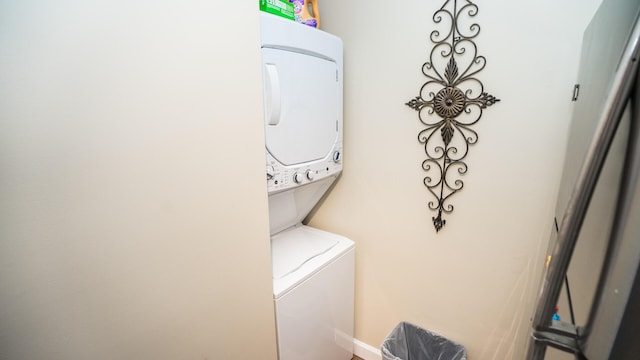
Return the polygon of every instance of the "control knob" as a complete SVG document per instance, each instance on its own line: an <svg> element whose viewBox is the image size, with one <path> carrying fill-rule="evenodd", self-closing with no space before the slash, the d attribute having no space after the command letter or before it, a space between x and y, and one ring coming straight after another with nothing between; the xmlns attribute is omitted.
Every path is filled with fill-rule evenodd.
<svg viewBox="0 0 640 360"><path fill-rule="evenodd" d="M293 178L294 182L298 184L302 183L303 179L303 174L299 173L296 172L293 176Z"/></svg>
<svg viewBox="0 0 640 360"><path fill-rule="evenodd" d="M341 161L341 155L340 151L335 151L333 154L333 160L336 164L337 163Z"/></svg>
<svg viewBox="0 0 640 360"><path fill-rule="evenodd" d="M309 170L306 171L306 178L311 181L314 179L314 175L313 171L309 169Z"/></svg>
<svg viewBox="0 0 640 360"><path fill-rule="evenodd" d="M267 180L271 180L274 178L275 174L275 170L273 166L269 165L267 165L266 170L266 174Z"/></svg>

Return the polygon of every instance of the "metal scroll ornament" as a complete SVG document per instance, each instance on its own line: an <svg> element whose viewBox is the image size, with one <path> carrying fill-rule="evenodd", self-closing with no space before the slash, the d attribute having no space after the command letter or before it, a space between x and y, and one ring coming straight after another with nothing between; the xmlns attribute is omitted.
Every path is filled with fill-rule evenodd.
<svg viewBox="0 0 640 360"><path fill-rule="evenodd" d="M417 111L419 119L425 128L419 132L418 139L424 146L427 159L423 161L422 167L426 174L423 180L424 184L437 201L430 201L427 206L438 213L432 218L436 231L440 231L447 221L443 217L443 213L451 213L454 208L450 201L451 196L462 189L464 184L461 178L468 170L465 159L469 152L469 147L478 141L478 133L472 128L480 119L484 109L500 100L484 91L484 85L475 77L486 65L486 57L478 55L477 47L474 41L480 31L479 25L471 20L477 15L478 7L470 1L447 0L444 4L433 16L434 23L445 26L446 31L434 30L430 35L430 39L433 44L429 59L422 67L422 72L428 79L422 86L418 96L405 104Z"/></svg>

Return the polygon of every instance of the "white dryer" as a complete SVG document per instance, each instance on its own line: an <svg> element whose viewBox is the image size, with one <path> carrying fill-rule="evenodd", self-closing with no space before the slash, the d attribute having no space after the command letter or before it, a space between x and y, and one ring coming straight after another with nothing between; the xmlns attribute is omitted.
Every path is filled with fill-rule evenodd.
<svg viewBox="0 0 640 360"><path fill-rule="evenodd" d="M279 360L351 360L353 352L354 278L354 242L344 237L302 225L304 219L326 193L342 171L342 41L331 34L265 13L261 13L261 40L263 71L267 174L273 274L273 283L279 355Z"/></svg>

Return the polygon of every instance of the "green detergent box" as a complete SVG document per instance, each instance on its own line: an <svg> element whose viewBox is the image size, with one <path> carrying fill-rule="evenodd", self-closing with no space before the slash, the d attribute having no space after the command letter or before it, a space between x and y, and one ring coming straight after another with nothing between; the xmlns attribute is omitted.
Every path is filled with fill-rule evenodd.
<svg viewBox="0 0 640 360"><path fill-rule="evenodd" d="M260 10L291 20L294 20L294 5L287 0L260 0Z"/></svg>

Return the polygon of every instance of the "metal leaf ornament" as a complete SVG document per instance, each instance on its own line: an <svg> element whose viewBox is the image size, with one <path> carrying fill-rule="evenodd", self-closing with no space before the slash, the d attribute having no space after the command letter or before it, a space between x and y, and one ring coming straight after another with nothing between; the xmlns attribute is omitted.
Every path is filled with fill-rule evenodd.
<svg viewBox="0 0 640 360"><path fill-rule="evenodd" d="M422 86L418 96L405 104L417 111L419 119L425 127L418 133L418 141L423 144L427 157L421 165L426 174L423 183L435 199L428 202L428 208L438 213L431 218L437 233L447 223L442 214L452 213L454 208L450 201L451 196L462 189L464 184L461 178L468 170L465 159L469 151L469 147L478 141L478 134L472 127L480 120L483 110L501 100L484 91L484 86L476 76L486 65L486 57L478 55L477 47L474 41L480 31L479 25L471 21L478 14L478 7L470 1L447 0L444 4L433 16L433 21L437 24L447 25L445 31L435 30L430 34L430 39L433 44L429 59L422 67L422 72L428 79Z"/></svg>

